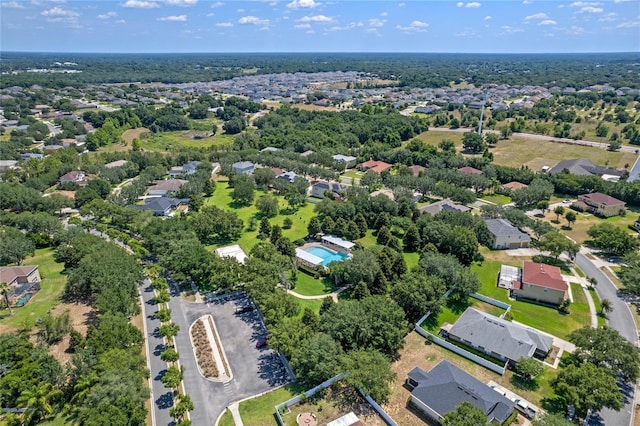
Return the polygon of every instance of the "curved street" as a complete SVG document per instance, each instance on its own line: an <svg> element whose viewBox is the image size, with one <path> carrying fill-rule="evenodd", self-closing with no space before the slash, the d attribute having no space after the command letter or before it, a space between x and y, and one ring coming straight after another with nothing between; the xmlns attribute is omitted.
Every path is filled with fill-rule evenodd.
<svg viewBox="0 0 640 426"><path fill-rule="evenodd" d="M628 305L624 300L623 296L607 276L599 269L598 265L589 259L586 255L590 251L583 247L580 253L577 254L575 260L576 265L589 277L593 277L597 280L598 284L595 289L601 299L610 299L614 310L608 314L608 323L610 327L615 329L624 337L636 346L638 346L638 333L634 317ZM634 390L633 386L623 386L622 390L625 395L625 405L619 412L607 409L604 409L597 413L591 416L585 424L589 426L612 425L630 425L633 418L634 398Z"/></svg>

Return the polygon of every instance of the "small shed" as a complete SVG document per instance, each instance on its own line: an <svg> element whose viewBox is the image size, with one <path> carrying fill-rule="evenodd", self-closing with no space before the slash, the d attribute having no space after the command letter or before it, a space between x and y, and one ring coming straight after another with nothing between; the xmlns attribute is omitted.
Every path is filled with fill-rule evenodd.
<svg viewBox="0 0 640 426"><path fill-rule="evenodd" d="M509 289L513 288L513 282L521 282L521 270L520 268L508 265L502 265L501 268L498 279L498 287Z"/></svg>

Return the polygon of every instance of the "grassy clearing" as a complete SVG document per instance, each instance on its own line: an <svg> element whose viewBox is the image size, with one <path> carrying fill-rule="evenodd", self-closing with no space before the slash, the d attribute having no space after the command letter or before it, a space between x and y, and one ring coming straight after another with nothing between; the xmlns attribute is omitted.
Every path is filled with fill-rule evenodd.
<svg viewBox="0 0 640 426"><path fill-rule="evenodd" d="M625 165L633 165L637 157L634 153L618 152L613 152L594 147L560 143L517 136L507 141L501 141L492 150L495 164L516 167L528 164L532 170L539 170L538 164L533 164L538 158L549 162L543 165L553 166L560 161L575 158L584 158L600 165L623 169Z"/></svg>
<svg viewBox="0 0 640 426"><path fill-rule="evenodd" d="M141 146L144 150L157 151L173 151L184 147L191 148L208 148L214 146L218 147L229 146L233 145L233 136L222 133L219 133L212 137L201 139L192 139L190 135L189 131L177 131L173 132L165 132L154 135L150 138L142 140Z"/></svg>
<svg viewBox="0 0 640 426"><path fill-rule="evenodd" d="M227 410L222 416L217 424L219 426L234 426L235 424L233 417L230 411Z"/></svg>
<svg viewBox="0 0 640 426"><path fill-rule="evenodd" d="M0 311L0 332L18 329L32 329L37 319L43 316L53 307L60 302L66 281L66 276L62 275L63 265L54 261L54 249L48 248L36 250L35 255L26 259L23 263L25 265L38 265L40 274L42 278L41 290L35 294L32 298L25 306L13 309L13 315L10 315L8 310L4 310Z"/></svg>
<svg viewBox="0 0 640 426"><path fill-rule="evenodd" d="M308 296L325 295L332 292L332 288L329 286L327 281L315 278L301 271L299 271L297 275L297 279L296 284L294 291L302 295Z"/></svg>
<svg viewBox="0 0 640 426"><path fill-rule="evenodd" d="M247 252L256 244L260 241L257 237L259 232L259 221L257 217L258 212L255 205L245 206L241 207L236 205L231 198L232 188L228 188L228 181L218 181L216 187L214 194L210 197L204 200L204 205L214 205L220 208L233 211L244 221L245 227L248 227L251 218L256 216L256 229L252 231L245 229L237 243ZM283 229L283 235L289 238L293 241L303 238L307 235L307 226L311 218L314 214L315 204L308 203L304 206L300 207L298 211L287 215L282 213L287 211L287 203L282 196L276 196L279 203L280 214L273 218L269 219L271 225L278 225L282 227L284 219L288 217L292 219L292 227L289 229ZM255 194L256 200L267 192L258 189ZM208 247L213 249L218 247L218 245L213 245Z"/></svg>
<svg viewBox="0 0 640 426"><path fill-rule="evenodd" d="M445 130L430 130L419 134L416 138L422 141L426 144L436 146L443 140L447 139L453 141L458 151L462 150L462 143L463 133L459 132L453 132Z"/></svg>
<svg viewBox="0 0 640 426"><path fill-rule="evenodd" d="M298 317L301 318L304 312L305 308L310 308L314 313L319 314L322 303L322 299L297 299L301 307L300 313L299 313Z"/></svg>
<svg viewBox="0 0 640 426"><path fill-rule="evenodd" d="M275 422L274 414L276 405L288 400L304 391L297 383L294 383L270 392L257 398L244 401L239 404L239 411L244 424L255 426L272 426Z"/></svg>
<svg viewBox="0 0 640 426"><path fill-rule="evenodd" d="M571 314L564 315L554 308L529 302L509 300L507 289L498 288L496 284L501 262L486 260L482 265L472 264L472 270L476 272L482 284L480 293L501 301L511 304L513 320L527 325L561 338L566 338L572 331L590 325L589 310L586 300L582 303L575 303L570 306Z"/></svg>
<svg viewBox="0 0 640 426"><path fill-rule="evenodd" d="M485 195L480 198L482 200L491 203L499 205L503 205L511 203L511 199L507 196L499 194L493 194L491 195Z"/></svg>

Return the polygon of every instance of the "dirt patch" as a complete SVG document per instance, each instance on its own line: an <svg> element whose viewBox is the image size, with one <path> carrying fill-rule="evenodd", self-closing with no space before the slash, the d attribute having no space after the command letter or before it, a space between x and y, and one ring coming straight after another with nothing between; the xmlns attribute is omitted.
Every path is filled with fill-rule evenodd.
<svg viewBox="0 0 640 426"><path fill-rule="evenodd" d="M60 303L51 310L52 316L58 316L62 314L66 311L69 313L72 327L86 337L87 330L89 325L96 321L95 311L90 305L82 303ZM69 350L70 337L67 334L63 339L49 347L49 354L53 356L62 366L71 361L72 354Z"/></svg>
<svg viewBox="0 0 640 426"><path fill-rule="evenodd" d="M137 128L135 129L131 129L127 130L122 134L121 139L127 143L128 144L130 144L135 138L139 139L143 137L143 135L150 132L149 129L143 128Z"/></svg>

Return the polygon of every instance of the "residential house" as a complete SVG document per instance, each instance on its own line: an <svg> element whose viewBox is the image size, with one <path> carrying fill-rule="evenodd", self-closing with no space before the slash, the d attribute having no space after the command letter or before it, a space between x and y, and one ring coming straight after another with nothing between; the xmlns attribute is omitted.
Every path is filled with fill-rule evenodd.
<svg viewBox="0 0 640 426"><path fill-rule="evenodd" d="M581 176L597 175L608 180L612 180L612 176L618 178L622 176L625 172L600 166L599 166L588 160L581 158L577 159L573 159L562 161L557 164L549 170L549 173L560 173L566 170L570 174Z"/></svg>
<svg viewBox="0 0 640 426"><path fill-rule="evenodd" d="M196 172L198 167L202 163L199 161L192 161L187 163L182 166L172 167L169 172L169 178L175 178L182 175L192 175Z"/></svg>
<svg viewBox="0 0 640 426"><path fill-rule="evenodd" d="M446 324L443 328L443 334L452 340L460 342L495 358L513 365L521 358L528 358L535 357L539 359L544 359L552 348L553 338L534 329L508 321L470 307L458 318L454 325Z"/></svg>
<svg viewBox="0 0 640 426"><path fill-rule="evenodd" d="M500 186L500 192L508 194L512 193L511 192L526 188L528 187L528 185L517 181L513 181L508 183L507 183Z"/></svg>
<svg viewBox="0 0 640 426"><path fill-rule="evenodd" d="M458 169L458 171L465 174L469 174L473 175L477 174L481 174L483 173L482 171L475 168L469 166L465 166Z"/></svg>
<svg viewBox="0 0 640 426"><path fill-rule="evenodd" d="M129 163L128 162L127 160L117 160L112 162L111 162L104 165L105 168L111 169L121 167Z"/></svg>
<svg viewBox="0 0 640 426"><path fill-rule="evenodd" d="M355 157L338 154L332 156L333 160L337 162L344 163L345 167L346 168L347 168L354 165L357 160L357 158Z"/></svg>
<svg viewBox="0 0 640 426"><path fill-rule="evenodd" d="M20 154L21 161L27 161L30 159L42 160L43 158L43 154L39 153L24 153Z"/></svg>
<svg viewBox="0 0 640 426"><path fill-rule="evenodd" d="M183 212L186 212L188 208L187 204L190 200L186 198L181 199L177 198L159 197L147 199L144 205L128 205L127 208L129 208L146 211L152 211L155 216L169 217L175 210L179 210Z"/></svg>
<svg viewBox="0 0 640 426"><path fill-rule="evenodd" d="M158 181L157 184L150 186L147 190L147 196L163 197L167 195L176 192L185 184L189 182L187 180L175 179L167 179L169 180Z"/></svg>
<svg viewBox="0 0 640 426"><path fill-rule="evenodd" d="M321 242L324 245L334 250L344 253L350 253L352 248L356 245L354 243L332 235L326 235L322 237Z"/></svg>
<svg viewBox="0 0 640 426"><path fill-rule="evenodd" d="M346 191L347 187L337 182L331 181L332 182L322 181L318 181L311 186L311 191L310 196L313 197L323 199L326 193L330 192L333 196L335 198L341 197L343 192Z"/></svg>
<svg viewBox="0 0 640 426"><path fill-rule="evenodd" d="M409 372L406 384L411 390L410 401L418 408L431 418L439 422L447 413L455 411L457 406L466 401L481 409L487 415L487 422L501 424L510 417L514 409L515 404L504 396L482 382L446 360L442 360L428 372L416 367Z"/></svg>
<svg viewBox="0 0 640 426"><path fill-rule="evenodd" d="M446 211L463 212L467 212L471 210L470 208L460 204L458 204L449 199L445 199L426 206L423 206L419 208L420 213L427 213L434 216L444 210Z"/></svg>
<svg viewBox="0 0 640 426"><path fill-rule="evenodd" d="M366 171L371 170L377 173L381 173L388 170L392 168L392 165L383 161L369 160L358 165L358 168L362 171Z"/></svg>
<svg viewBox="0 0 640 426"><path fill-rule="evenodd" d="M521 282L515 283L511 293L512 297L519 299L526 299L556 305L560 305L564 300L568 298L568 286L562 277L560 269L555 266L532 262L524 262Z"/></svg>
<svg viewBox="0 0 640 426"><path fill-rule="evenodd" d="M86 186L88 182L87 181L86 176L84 171L77 170L73 170L63 175L59 178L59 184L71 183L75 183L80 186Z"/></svg>
<svg viewBox="0 0 640 426"><path fill-rule="evenodd" d="M485 221L490 234L492 236L490 248L497 249L526 248L530 246L531 240L530 236L511 224L512 223L505 219L490 219Z"/></svg>
<svg viewBox="0 0 640 426"><path fill-rule="evenodd" d="M428 114L432 114L442 109L440 106L434 105L427 105L425 106L420 106L415 108L415 113Z"/></svg>
<svg viewBox="0 0 640 426"><path fill-rule="evenodd" d="M276 176L277 179L281 179L286 181L289 183L293 183L295 179L298 175L294 172L292 171L288 171L290 172L284 172Z"/></svg>
<svg viewBox="0 0 640 426"><path fill-rule="evenodd" d="M280 149L275 147L274 147L269 146L264 148L259 151L260 153L269 152L275 152L280 151Z"/></svg>
<svg viewBox="0 0 640 426"><path fill-rule="evenodd" d="M36 291L40 289L41 278L37 265L23 265L21 266L0 267L0 282L4 282L8 284L10 289L7 295L10 305L13 305L20 296L30 291Z"/></svg>
<svg viewBox="0 0 640 426"><path fill-rule="evenodd" d="M232 168L233 173L238 174L244 174L249 175L253 174L253 173L255 169L255 165L252 163L248 161L241 161L239 162L233 163Z"/></svg>
<svg viewBox="0 0 640 426"><path fill-rule="evenodd" d="M522 277L522 272L520 268L508 265L501 265L501 269L498 276L498 280L497 287L503 288L511 290L514 286L514 284L517 285L521 283Z"/></svg>
<svg viewBox="0 0 640 426"><path fill-rule="evenodd" d="M417 177L421 174L420 173L425 171L426 169L425 167L418 165L414 165L409 167L409 168L412 172L413 177Z"/></svg>
<svg viewBox="0 0 640 426"><path fill-rule="evenodd" d="M596 215L604 217L609 217L624 214L626 203L608 195L601 193L589 193L589 194L578 195L578 203L574 203L578 207L588 211ZM584 203L584 205L580 205L579 203Z"/></svg>
<svg viewBox="0 0 640 426"><path fill-rule="evenodd" d="M15 160L0 160L0 172L3 172L9 170L13 170L18 168L17 163L19 163Z"/></svg>

